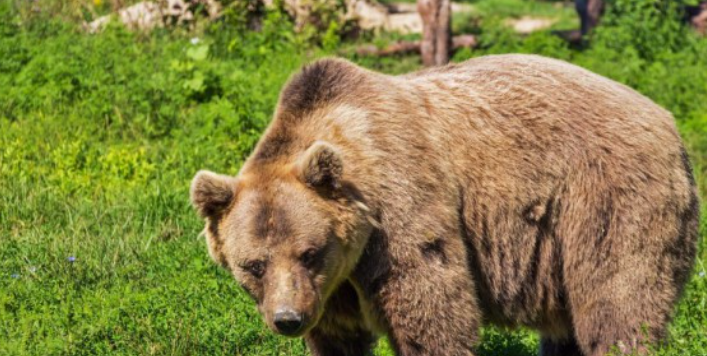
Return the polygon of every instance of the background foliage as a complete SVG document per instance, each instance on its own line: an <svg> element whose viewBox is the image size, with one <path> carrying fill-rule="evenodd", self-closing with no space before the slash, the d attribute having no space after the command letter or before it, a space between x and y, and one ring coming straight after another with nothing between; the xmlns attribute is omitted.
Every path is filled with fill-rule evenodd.
<svg viewBox="0 0 707 356"><path fill-rule="evenodd" d="M201 167L234 175L270 119L281 86L300 65L320 56L342 54L368 67L394 74L419 68L418 57L358 58L349 49L367 40L382 45L400 36L364 34L358 41L341 41L335 26L322 39L295 33L287 16L279 12L268 12L259 32L248 31L237 11L217 22L194 29L158 30L150 34L130 32L116 25L97 35L87 35L73 20L107 12L114 3L36 0L34 10L11 0L0 0L0 355L132 355L136 354L285 355L305 354L301 341L276 337L266 330L250 301L227 274L209 261L202 239L197 236L202 226L188 204L188 185L194 173ZM653 0L616 0L589 45L573 48L547 30L522 37L503 26L503 18L532 13L562 17L561 23L577 26L570 6L529 0L473 1L480 11L470 18L455 18L455 31L470 31L481 36L481 48L456 52L455 61L486 54L515 52L534 53L568 60L633 87L672 111L688 147L704 199L707 188L707 42L681 24L675 6L656 6ZM696 270L670 329L670 344L656 349L655 355L702 355L707 353L707 247L703 238ZM479 355L535 356L538 338L526 330L507 333L487 327ZM392 354L384 342L376 353Z"/></svg>

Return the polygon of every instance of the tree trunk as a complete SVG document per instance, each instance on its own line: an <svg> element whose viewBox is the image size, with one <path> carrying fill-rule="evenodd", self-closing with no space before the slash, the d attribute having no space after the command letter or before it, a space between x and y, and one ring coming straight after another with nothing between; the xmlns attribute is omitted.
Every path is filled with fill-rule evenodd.
<svg viewBox="0 0 707 356"><path fill-rule="evenodd" d="M589 34L598 24L604 10L604 0L575 0L576 10L580 18L581 24L581 33L583 36Z"/></svg>
<svg viewBox="0 0 707 356"><path fill-rule="evenodd" d="M599 22L604 10L604 0L589 0L588 4L589 26L590 31L596 27L599 23Z"/></svg>
<svg viewBox="0 0 707 356"><path fill-rule="evenodd" d="M426 66L443 65L448 63L451 44L451 0L417 0L417 7L423 22L423 30L421 46L421 51L423 63Z"/></svg>

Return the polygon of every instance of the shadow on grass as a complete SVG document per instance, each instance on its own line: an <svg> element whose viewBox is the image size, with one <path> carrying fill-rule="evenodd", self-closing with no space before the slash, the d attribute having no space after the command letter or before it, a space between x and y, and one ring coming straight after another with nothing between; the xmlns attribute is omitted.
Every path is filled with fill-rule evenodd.
<svg viewBox="0 0 707 356"><path fill-rule="evenodd" d="M534 333L526 331L503 331L491 327L482 329L481 337L482 341L475 350L475 355L480 356L536 356L538 353L538 338ZM372 356L393 356L394 353L386 338L381 338L379 344Z"/></svg>
<svg viewBox="0 0 707 356"><path fill-rule="evenodd" d="M521 331L512 332L504 331L500 331L492 328L482 331L482 341L476 349L478 356L536 356L538 353L538 342L537 337L533 333Z"/></svg>

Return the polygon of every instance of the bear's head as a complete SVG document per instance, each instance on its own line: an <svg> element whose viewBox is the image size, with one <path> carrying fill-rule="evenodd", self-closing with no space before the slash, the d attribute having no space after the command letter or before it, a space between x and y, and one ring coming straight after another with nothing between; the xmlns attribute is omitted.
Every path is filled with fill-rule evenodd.
<svg viewBox="0 0 707 356"><path fill-rule="evenodd" d="M215 261L231 271L235 278L255 301L267 325L275 332L289 336L301 336L316 325L323 312L327 299L342 281L346 279L355 267L375 224L355 187L344 179L344 160L337 148L326 142L316 141L301 152L296 153L288 163L246 164L236 178L205 171L199 172L191 184L191 201L206 222L205 232L210 255Z"/></svg>

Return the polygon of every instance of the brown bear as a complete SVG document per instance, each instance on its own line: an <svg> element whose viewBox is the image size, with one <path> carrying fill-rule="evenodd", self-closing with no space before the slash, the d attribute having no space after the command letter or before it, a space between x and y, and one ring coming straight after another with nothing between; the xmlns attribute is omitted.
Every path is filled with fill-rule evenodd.
<svg viewBox="0 0 707 356"><path fill-rule="evenodd" d="M305 67L283 89L273 121L236 177L199 171L191 186L191 200L205 221L210 256L226 268L253 298L269 327L279 334L304 337L313 355L362 355L369 352L378 335L387 335L397 355L473 355L479 328L485 324L536 329L541 335L541 356L600 356L614 349L624 353L645 352L648 343L660 341L691 270L697 249L699 202L690 164L670 113L630 88L562 61L527 55L504 55L484 57L401 76L390 76L366 70L344 60L323 59Z"/></svg>

